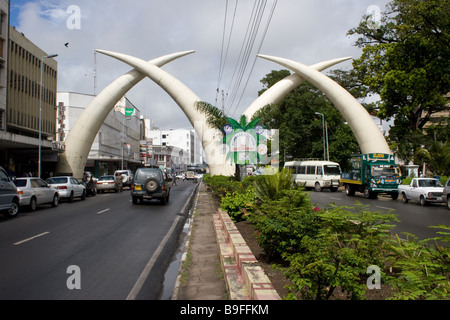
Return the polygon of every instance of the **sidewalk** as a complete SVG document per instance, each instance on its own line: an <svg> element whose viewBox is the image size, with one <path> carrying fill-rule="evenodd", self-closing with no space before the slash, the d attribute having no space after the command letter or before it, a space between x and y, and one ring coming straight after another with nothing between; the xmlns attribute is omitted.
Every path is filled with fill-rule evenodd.
<svg viewBox="0 0 450 320"><path fill-rule="evenodd" d="M188 235L188 243L186 244L180 268L180 272L172 299L175 300L227 300L227 292L225 282L223 278L215 233L213 226L213 211L218 209L218 203L207 193L205 184L201 182L199 188L195 206L193 213L193 220L190 235Z"/></svg>
<svg viewBox="0 0 450 320"><path fill-rule="evenodd" d="M191 225L191 231L188 236L180 267L178 279L171 300L279 300L280 298L249 248L226 212L219 210L219 205L207 188L205 184L201 181L195 203L193 214L193 221Z"/></svg>

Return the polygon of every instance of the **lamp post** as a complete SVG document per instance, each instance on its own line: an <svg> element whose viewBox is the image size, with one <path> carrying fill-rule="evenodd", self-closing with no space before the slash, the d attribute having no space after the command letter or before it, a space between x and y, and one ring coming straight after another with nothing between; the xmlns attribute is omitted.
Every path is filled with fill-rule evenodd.
<svg viewBox="0 0 450 320"><path fill-rule="evenodd" d="M42 106L43 86L43 79L44 63L44 59L48 59L53 58L58 56L58 54L54 54L46 56L45 56L41 58L41 69L40 90L40 97L39 118L39 144L38 165L38 177L41 178L41 159L42 139Z"/></svg>
<svg viewBox="0 0 450 320"><path fill-rule="evenodd" d="M316 112L315 113L316 115L320 115L322 116L323 134L323 148L324 155L323 157L325 161L327 159L329 162L329 158L328 141L328 135L324 114Z"/></svg>

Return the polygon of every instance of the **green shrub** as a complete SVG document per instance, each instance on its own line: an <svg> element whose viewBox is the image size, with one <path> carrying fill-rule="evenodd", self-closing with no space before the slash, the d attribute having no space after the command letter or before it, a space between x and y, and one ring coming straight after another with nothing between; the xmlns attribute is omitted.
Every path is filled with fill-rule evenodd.
<svg viewBox="0 0 450 320"><path fill-rule="evenodd" d="M280 196L281 198L283 190L288 190L293 187L293 183L291 179L292 171L284 167L281 171L274 174L268 174L260 176L260 179L255 180L255 192L257 197L260 201L265 202L273 200L277 200ZM265 172L270 171L267 168Z"/></svg>
<svg viewBox="0 0 450 320"><path fill-rule="evenodd" d="M285 269L285 274L291 281L289 298L296 298L299 293L303 299L310 299L323 300L330 299L338 288L350 299L363 299L367 286L366 281L367 277L366 272L368 266L376 265L383 269L385 262L385 254L389 248L387 240L389 236L389 231L393 226L388 223L395 220L393 215L369 212L366 207L358 206L354 208L340 207L334 206L327 210L321 210L316 212L317 233L304 236L301 240L299 251L294 253L285 252L282 257L290 264Z"/></svg>
<svg viewBox="0 0 450 320"><path fill-rule="evenodd" d="M221 202L220 206L222 210L226 211L234 222L238 222L244 220L246 220L248 215L253 211L254 207L255 196L254 189L250 187L245 188L247 189L237 191L230 193L228 192L225 196L221 198Z"/></svg>

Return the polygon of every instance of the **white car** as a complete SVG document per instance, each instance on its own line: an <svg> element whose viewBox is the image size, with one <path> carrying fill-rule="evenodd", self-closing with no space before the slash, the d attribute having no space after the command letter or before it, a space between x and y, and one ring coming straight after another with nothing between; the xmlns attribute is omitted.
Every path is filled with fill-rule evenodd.
<svg viewBox="0 0 450 320"><path fill-rule="evenodd" d="M117 176L120 172L122 179L122 187L131 187L131 183L133 179L133 174L131 170L116 170L114 174L114 177L118 177Z"/></svg>
<svg viewBox="0 0 450 320"><path fill-rule="evenodd" d="M52 207L57 207L59 204L59 200L60 196L58 190L52 188L43 180L39 178L35 177L28 177L26 178L18 178L14 180L20 199L19 202L21 206L29 206L30 210L33 211L37 209L37 205L46 204L51 204Z"/></svg>
<svg viewBox="0 0 450 320"><path fill-rule="evenodd" d="M62 176L60 177L56 177L48 178L46 181L51 187L58 190L60 195L60 199L66 199L71 203L75 197L80 197L84 201L86 197L86 190L85 186L76 179L70 176Z"/></svg>
<svg viewBox="0 0 450 320"><path fill-rule="evenodd" d="M399 185L398 190L399 195L401 195L403 203L406 203L410 200L419 201L422 206L426 205L432 202L439 203L444 201L443 197L443 193L444 187L440 184L439 180L431 178L413 178L409 185Z"/></svg>

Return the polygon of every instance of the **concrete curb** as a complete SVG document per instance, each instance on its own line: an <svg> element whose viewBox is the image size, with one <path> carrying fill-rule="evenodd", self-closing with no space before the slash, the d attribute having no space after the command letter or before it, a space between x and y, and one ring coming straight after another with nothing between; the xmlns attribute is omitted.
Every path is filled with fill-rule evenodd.
<svg viewBox="0 0 450 320"><path fill-rule="evenodd" d="M227 213L219 209L217 213L213 215L214 219L214 226L220 257L223 272L229 296L231 300L281 300L270 280L259 265L257 260Z"/></svg>

